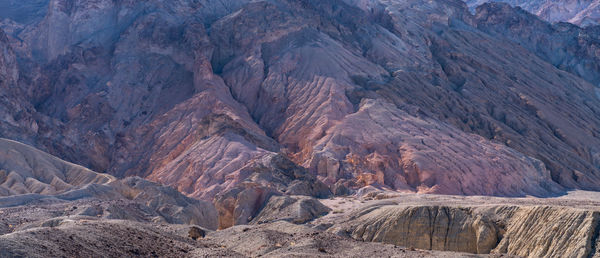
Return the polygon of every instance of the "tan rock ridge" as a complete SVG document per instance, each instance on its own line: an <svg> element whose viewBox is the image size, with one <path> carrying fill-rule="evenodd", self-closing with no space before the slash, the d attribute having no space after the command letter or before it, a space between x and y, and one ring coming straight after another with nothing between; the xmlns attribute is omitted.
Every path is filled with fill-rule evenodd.
<svg viewBox="0 0 600 258"><path fill-rule="evenodd" d="M431 250L457 251L475 253L509 254L524 257L597 257L598 253L598 234L600 219L600 212L596 201L580 201L564 199L538 199L532 198L514 199L467 197L416 196L404 195L403 197L358 204L357 209L350 209L332 221L334 214L318 219L316 223L325 223L336 221L328 231L366 241L373 241Z"/></svg>
<svg viewBox="0 0 600 258"><path fill-rule="evenodd" d="M12 213L2 213L0 217L10 221L14 219L21 221L30 216L38 220L38 216L62 217L58 221L70 216L88 216L98 218L161 222L176 224L197 224L209 229L217 229L217 213L212 203L187 197L171 187L164 186L138 177L131 177L118 180L111 175L98 173L74 164L65 161L27 145L6 139L0 139L0 208L16 209ZM38 214L19 213L20 207L41 203L58 203L67 207L63 211L49 215L44 213ZM30 227L29 223L21 227Z"/></svg>
<svg viewBox="0 0 600 258"><path fill-rule="evenodd" d="M53 195L76 189L89 184L106 184L117 180L113 176L97 173L78 165L66 162L34 148L21 143L5 139L0 139L0 195L7 196L21 194L34 193L48 195Z"/></svg>

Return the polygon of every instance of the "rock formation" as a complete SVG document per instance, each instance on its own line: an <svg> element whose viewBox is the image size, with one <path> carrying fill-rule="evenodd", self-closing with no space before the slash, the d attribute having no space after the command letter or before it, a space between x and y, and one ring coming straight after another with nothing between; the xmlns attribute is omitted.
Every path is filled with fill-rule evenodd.
<svg viewBox="0 0 600 258"><path fill-rule="evenodd" d="M597 249L600 218L597 198L593 201L563 200L511 199L469 198L451 197L445 198L437 196L404 196L360 205L355 209L351 209L341 216L328 231L341 235L346 235L359 240L380 242L429 250L438 250L455 251L484 254L505 254L523 257L595 257L600 254ZM330 223L331 218L317 223Z"/></svg>
<svg viewBox="0 0 600 258"><path fill-rule="evenodd" d="M117 180L113 177L105 174L99 174L83 167L63 161L55 157L26 145L13 141L4 139L0 139L0 196L8 196L12 195L34 193L38 194L51 195L62 193L90 184L105 184Z"/></svg>
<svg viewBox="0 0 600 258"><path fill-rule="evenodd" d="M250 222L273 195L305 195L324 198L332 193L348 194L364 186L408 192L472 195L549 196L563 193L568 189L600 190L600 105L598 91L597 33L594 27L584 28L562 24L553 25L506 5L488 4L479 8L474 16L463 1L386 1L374 0L172 1L48 0L48 9L40 8L41 0L27 0L20 4L8 0L9 10L28 11L30 18L12 11L0 12L6 36L0 37L1 63L0 136L26 143L65 160L118 177L137 176L170 186L190 197L214 201L221 214L221 227Z"/></svg>
<svg viewBox="0 0 600 258"><path fill-rule="evenodd" d="M4 0L0 9L0 256L389 256L460 256L466 253L487 255L598 257L600 222L598 197L579 199L549 198L600 188L600 74L598 45L600 32L597 26L582 27L554 20L593 24L596 4L567 1L563 11L546 1L531 1L541 18L504 3L486 3L472 10L461 0L144 0ZM479 197L440 196L431 194L474 195Z"/></svg>
<svg viewBox="0 0 600 258"><path fill-rule="evenodd" d="M0 208L15 209L2 214L5 221L35 219L37 215L43 217L49 214L30 214L18 212L22 206L33 205L41 203L56 203L66 208L59 213L55 213L51 216L59 218L43 222L53 224L57 223L72 216L88 216L96 218L134 220L141 221L162 222L176 224L196 224L209 229L217 229L217 213L212 203L189 198L172 188L164 186L136 177L127 178L119 180L110 175L97 173L77 165L62 160L29 146L9 140L0 139L0 187L1 193ZM21 227L28 227L32 225L27 223Z"/></svg>
<svg viewBox="0 0 600 258"><path fill-rule="evenodd" d="M426 207L383 207L359 217L356 222L358 226L350 230L352 237L359 240L381 242L430 250L443 250L474 253L489 253L496 245L498 241L498 231L493 223L479 216L473 216L469 210L457 208L443 207Z"/></svg>

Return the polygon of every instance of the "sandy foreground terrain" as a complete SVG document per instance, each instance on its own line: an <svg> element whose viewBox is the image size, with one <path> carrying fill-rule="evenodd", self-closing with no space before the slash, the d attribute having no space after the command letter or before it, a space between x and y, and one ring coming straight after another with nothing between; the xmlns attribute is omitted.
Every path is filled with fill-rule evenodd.
<svg viewBox="0 0 600 258"><path fill-rule="evenodd" d="M362 196L342 197L319 200L331 210L325 215L303 224L278 219L236 226L224 230L212 231L199 226L183 224L171 224L151 216L145 217L143 209L134 202L125 200L110 201L95 199L85 199L73 201L43 199L21 206L0 208L0 257L88 257L93 256L116 257L214 257L223 256L246 257L303 257L310 256L333 257L424 257L531 256L556 256L560 253L535 253L535 248L526 253L520 253L510 248L503 250L499 246L508 238L513 238L508 246L519 241L519 234L511 231L511 222L522 214L535 216L541 208L555 209L539 219L549 226L554 219L568 232L577 235L577 230L571 231L570 223L576 223L575 228L585 230L593 224L597 227L600 208L600 192L573 191L566 195L553 198L524 198L474 197L374 192ZM494 225L503 225L503 230L485 229L496 235L504 235L503 239L494 239L494 248L483 250L482 230L493 217L496 221ZM561 242L556 239L547 241L550 249L571 250L571 255L583 257L583 253L577 253L579 244L585 237ZM434 243L441 240L436 237L437 224L447 224L444 249L457 252L432 251L440 248ZM412 233L400 235L393 232L394 226L406 220L410 221ZM431 211L441 207L449 219L442 219L431 214L424 216L417 209L422 208ZM591 225L585 224L588 219L574 220L567 218L581 214L591 213ZM281 208L262 212L273 212L272 217L286 217L276 213L285 210ZM594 258L595 247L588 247L587 255ZM544 227L528 230L544 235ZM419 238L429 239L430 246L423 246ZM592 236L587 242L596 241L597 232L591 232ZM367 230L359 234L357 227L366 226ZM385 220L393 220L392 227L386 224ZM544 245L537 243L537 248L545 250ZM402 210L409 210L409 215L403 214ZM407 236L416 239L406 242ZM377 221L370 220L374 213ZM471 250L472 245L478 248Z"/></svg>
<svg viewBox="0 0 600 258"><path fill-rule="evenodd" d="M104 218L100 215L95 216L73 215L76 210L86 206L90 207L112 205L102 201L85 200L72 202L43 203L0 209L0 256L5 257L202 257L219 257L223 256L242 257L255 257L259 256L274 257L307 256L342 257L475 257L471 254L422 250L390 244L364 242L326 232L313 224L299 225L283 221L271 222L259 225L241 225L218 231L211 231L198 226L153 222L145 218L130 218L130 220ZM115 203L127 213L136 214L131 203L118 201ZM192 239L192 229L198 229L206 234L204 238Z"/></svg>

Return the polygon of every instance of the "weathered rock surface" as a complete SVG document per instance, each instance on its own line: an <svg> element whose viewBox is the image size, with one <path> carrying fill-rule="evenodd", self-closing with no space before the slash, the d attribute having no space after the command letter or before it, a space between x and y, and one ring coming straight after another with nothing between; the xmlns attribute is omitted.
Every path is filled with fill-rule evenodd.
<svg viewBox="0 0 600 258"><path fill-rule="evenodd" d="M600 190L600 137L600 104L594 84L594 36L573 36L588 29L574 29L566 35L547 32L554 37L567 37L545 52L564 52L558 61L528 47L540 43L511 40L492 30L496 16L472 15L463 1L383 1L377 0L275 1L163 1L93 1L49 0L47 12L32 11L27 22L4 14L2 26L9 34L0 44L7 52L0 70L7 81L0 86L15 91L6 91L1 136L25 142L63 159L120 177L138 176L168 185L189 196L209 200L230 200L220 211L235 214L226 225L250 221L273 193L325 196L330 191L316 179L330 186L341 182L349 191L366 186L412 192L479 195L548 196L570 188ZM282 154L311 175L280 180L281 171L263 161ZM526 15L518 17L523 31L553 27ZM25 1L21 10L35 10L36 0Z"/></svg>
<svg viewBox="0 0 600 258"><path fill-rule="evenodd" d="M360 203L338 215L334 214L318 219L315 223L334 223L328 231L341 235L347 235L359 240L381 242L432 250L451 250L474 253L508 254L523 257L594 257L599 255L597 248L600 213L597 199L583 200L557 198L545 199L526 198L522 199L510 199L478 197L455 197L402 195L403 196L380 201L372 201L365 204Z"/></svg>
<svg viewBox="0 0 600 258"><path fill-rule="evenodd" d="M504 236L493 252L506 253L520 256L535 257L596 257L600 255L598 248L598 232L600 220L600 210L592 211L551 207L537 207L516 208L513 214L509 219Z"/></svg>
<svg viewBox="0 0 600 258"><path fill-rule="evenodd" d="M298 166L282 155L271 154L265 156L261 159L254 162L245 167L237 174L238 178L230 177L234 183L231 184L233 187L216 195L214 201L216 207L219 213L219 228L226 228L235 225L242 224L246 224L254 219L270 200L273 196L288 195L299 195L310 196L320 198L326 198L332 195L331 191L325 184L318 180L304 168Z"/></svg>
<svg viewBox="0 0 600 258"><path fill-rule="evenodd" d="M404 246L410 246L421 249L434 250L441 250L476 253L489 253L496 245L499 237L495 224L479 216L473 216L468 209L444 207L383 207L370 212L363 211L359 213L367 213L355 219L356 227L349 230L353 238L362 240L389 243Z"/></svg>
<svg viewBox="0 0 600 258"><path fill-rule="evenodd" d="M52 195L62 193L82 187L89 184L104 184L112 182L116 180L114 177L106 174L100 174L75 164L69 163L29 146L13 141L4 139L0 139L0 196L8 196L12 195L33 193L47 195Z"/></svg>
<svg viewBox="0 0 600 258"><path fill-rule="evenodd" d="M594 0L562 0L560 1L546 0L467 0L465 2L473 9L482 4L488 2L502 2L507 3L513 6L518 6L529 12L534 14L552 23L561 22L567 22L583 26L596 25L600 24L600 1Z"/></svg>
<svg viewBox="0 0 600 258"><path fill-rule="evenodd" d="M252 226L245 225L232 227L225 230L213 232L208 234L206 241L215 243L233 252L251 257L261 256L268 257L355 257L427 257L431 256L438 257L464 257L468 254L460 253L440 252L409 249L399 246L357 241L324 232L302 225L298 225L282 221ZM193 255L199 256L212 255L212 253L200 249L192 252Z"/></svg>
<svg viewBox="0 0 600 258"><path fill-rule="evenodd" d="M86 216L113 219L124 219L138 221L152 221L179 224L195 224L211 229L217 229L217 213L212 203L187 197L171 187L167 187L138 177L132 177L119 180L110 175L97 173L79 166L62 160L29 146L9 140L0 139L0 173L2 196L0 200L0 208L14 208L15 210L2 214L2 220L25 219L31 216L63 217L68 216ZM40 215L19 212L21 206L41 204L58 203L66 207L65 211L49 215L45 212Z"/></svg>

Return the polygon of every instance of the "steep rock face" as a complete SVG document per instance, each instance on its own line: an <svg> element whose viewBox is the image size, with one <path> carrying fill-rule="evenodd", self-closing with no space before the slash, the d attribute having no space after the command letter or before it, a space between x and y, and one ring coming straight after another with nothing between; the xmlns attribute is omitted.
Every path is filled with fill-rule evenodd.
<svg viewBox="0 0 600 258"><path fill-rule="evenodd" d="M466 3L473 9L482 4L488 2L502 2L507 3L513 6L518 6L529 12L539 16L543 19L552 23L561 22L567 22L583 26L596 25L600 23L600 1L594 0L565 0L561 1L543 0L536 0L532 1L524 0L467 0Z"/></svg>
<svg viewBox="0 0 600 258"><path fill-rule="evenodd" d="M21 24L28 24L41 21L46 14L48 7L49 0L9 0L0 2L0 17L3 19L9 19Z"/></svg>
<svg viewBox="0 0 600 258"><path fill-rule="evenodd" d="M113 167L110 154L118 136L151 121L205 88L207 75L212 73L205 59L210 58L211 48L205 41L204 23L233 11L245 1L219 1L219 3L191 1L164 2L160 1L68 1L56 0L49 2L49 10L44 19L38 23L25 25L11 36L22 61L20 65L33 72L22 74L21 87L26 89L37 111L64 122L67 139L55 138L65 149L45 145L43 149L72 161L103 171ZM40 146L49 144L40 141ZM77 149L76 153L68 149Z"/></svg>
<svg viewBox="0 0 600 258"><path fill-rule="evenodd" d="M357 239L395 244L429 250L443 250L487 254L497 245L499 234L496 225L481 216L474 215L466 209L443 207L390 207L377 208L375 211L367 210L355 220L357 226L345 231L350 233L353 238Z"/></svg>
<svg viewBox="0 0 600 258"><path fill-rule="evenodd" d="M25 90L18 86L19 72L17 58L9 39L4 31L0 30L0 51L1 55L0 60L0 115L2 119L0 121L0 137L23 140L24 139L30 139L31 135L43 131L43 126L35 116L35 110L33 106L27 99L27 95Z"/></svg>
<svg viewBox="0 0 600 258"><path fill-rule="evenodd" d="M436 34L428 34L431 44L427 51L435 62L429 77L411 70L397 70L394 77L385 84L363 79L362 84L400 106L417 113L423 113L449 123L467 132L475 133L493 141L502 143L520 152L541 160L551 172L553 180L565 186L595 189L598 176L595 144L589 144L588 139L596 139L596 129L588 128L592 124L597 125L595 87L550 65L516 44L498 44L494 38L486 36L473 29L458 19L449 19L445 28L417 17L402 27L416 32L422 26L440 31ZM579 177L581 171L591 171L588 178ZM482 60L483 55L492 57ZM572 103L588 103L583 105L576 105ZM500 95L505 97L497 98L492 96ZM568 108L555 109L559 106ZM420 27L415 27L415 21Z"/></svg>
<svg viewBox="0 0 600 258"><path fill-rule="evenodd" d="M480 253L508 254L523 257L595 257L599 254L597 250L599 214L597 208L574 208L555 206L517 205L497 205L493 204L464 206L460 205L441 206L437 205L402 204L396 205L391 201L365 206L349 213L347 217L328 230L337 234L348 235L358 240L381 242L432 250L447 250Z"/></svg>
<svg viewBox="0 0 600 258"><path fill-rule="evenodd" d="M232 89L233 95L244 98L258 94L258 99L256 103L242 99L260 125L292 154L293 159L308 168L330 184L344 178L358 178L358 185L377 183L397 189L415 190L419 187L426 191L452 192L443 186L441 173L430 171L437 169L447 171L447 168L420 168L429 164L440 164L443 153L427 152L434 156L403 154L403 149L395 150L392 143L387 150L375 150L383 142L392 139L403 139L399 135L407 133L411 129L399 127L400 123L382 126L393 129L389 131L374 129L369 131L370 135L357 134L362 130L347 132L359 124L363 126L376 125L392 114L400 112L397 106L367 104L364 106L382 113L379 117L359 116L362 98L378 98L377 94L370 94L356 82L356 77L368 82L383 82L388 79L389 72L374 61L385 64L391 69L402 67L408 69L415 64L398 63L405 58L418 58L417 66L432 68L431 53L416 50L422 38L400 39L404 35L385 34L381 27L369 25L360 25L361 12L339 3L334 9L332 3L312 2L308 1L297 16L286 16L278 13L288 9L278 10L275 5L268 3L259 3L243 8L234 16L224 18L212 27L213 35L220 36L216 40L235 38L251 38L244 41L226 41L218 45L223 46L216 62L220 64L221 57L230 62L223 65L223 77ZM449 4L436 3L419 5L424 10L413 10L409 4L399 4L393 6L398 12L419 13L442 12L445 16L435 18L441 21L464 17L468 20L468 15L458 2ZM398 58L387 61L372 42L365 45L368 60L350 42L346 43L345 38L363 38L351 31L361 30L374 35L380 31L379 44L387 44L387 54ZM510 163L531 167L520 171L532 171L530 178L540 178L544 183L537 182L538 189L526 189L530 194L542 194L552 188L549 178L541 175L545 168L537 168L525 159L512 157ZM499 177L503 168L492 168L496 165L482 165L482 170L471 166L475 174L486 174L481 171L488 170L486 176ZM299 26L295 27L283 26L289 24L309 24L318 18L302 19L315 16L329 22L318 26L319 32ZM251 82L253 74L264 74L265 78L257 94L252 83L242 88L240 83ZM473 158L473 153L465 153L466 149L455 153L453 157L463 163L486 158ZM512 190L495 188L489 191L497 194L516 195L522 194ZM268 28L263 34L243 35L253 27ZM416 30L423 25L423 20L411 21L411 28ZM424 135L452 134L447 127L433 134ZM235 51L247 51L238 59L231 57ZM372 138L374 130L380 132L382 137ZM335 12L335 8L344 8L345 15ZM222 21L243 26L220 25ZM273 40L269 44L261 43L265 40ZM265 73L260 66L268 67ZM466 172L461 169L450 169L456 171ZM406 168L414 171L402 172ZM413 47L404 42L409 40ZM355 121L344 123L345 119ZM471 192L465 188L462 193ZM416 143L423 148L424 143ZM392 41L399 47L393 47ZM469 141L478 141L469 137Z"/></svg>
<svg viewBox="0 0 600 258"><path fill-rule="evenodd" d="M599 254L597 249L598 227L600 220L600 213L591 211L550 207L529 207L518 209L511 217L507 227L503 238L493 252L506 253L513 255L532 257L595 257Z"/></svg>

